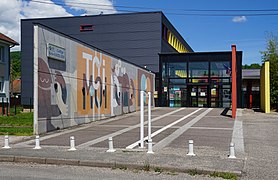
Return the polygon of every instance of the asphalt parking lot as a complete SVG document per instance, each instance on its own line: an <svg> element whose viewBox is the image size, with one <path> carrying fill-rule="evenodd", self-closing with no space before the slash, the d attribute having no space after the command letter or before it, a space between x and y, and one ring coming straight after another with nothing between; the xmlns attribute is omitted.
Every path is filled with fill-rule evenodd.
<svg viewBox="0 0 278 180"><path fill-rule="evenodd" d="M232 140L235 120L224 113L226 109L218 108L156 108L152 110L152 131L153 147L154 151L159 151L165 148L187 148L189 139L194 140L194 147L218 149L219 150L227 151ZM41 138L41 146L69 146L69 140L70 136L74 136L76 141L75 143L78 148L87 148L91 147L100 148L108 148L108 137L113 137L114 148L119 149L138 149L138 144L140 133L139 129L140 117L139 111L119 117L95 122L83 127L65 131L58 133L47 135ZM147 136L147 113L145 113L144 135ZM29 142L28 145L32 146L34 142Z"/></svg>

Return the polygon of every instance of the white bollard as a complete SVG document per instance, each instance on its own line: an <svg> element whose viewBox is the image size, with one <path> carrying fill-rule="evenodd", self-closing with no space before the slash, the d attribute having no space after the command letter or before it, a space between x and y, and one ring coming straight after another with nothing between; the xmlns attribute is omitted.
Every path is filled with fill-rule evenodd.
<svg viewBox="0 0 278 180"><path fill-rule="evenodd" d="M148 149L147 153L150 154L154 154L152 147L152 143L153 145L152 140L153 139L149 139L148 142Z"/></svg>
<svg viewBox="0 0 278 180"><path fill-rule="evenodd" d="M145 93L144 91L140 91L140 139L139 148L144 148L144 93Z"/></svg>
<svg viewBox="0 0 278 180"><path fill-rule="evenodd" d="M11 147L9 145L9 137L10 136L6 135L4 137L4 147L1 148L6 149L10 149Z"/></svg>
<svg viewBox="0 0 278 180"><path fill-rule="evenodd" d="M189 140L189 152L186 154L189 156L196 156L196 154L194 154L193 147L193 140Z"/></svg>
<svg viewBox="0 0 278 180"><path fill-rule="evenodd" d="M74 136L71 136L70 139L70 149L67 150L70 151L75 151L76 150L75 145L75 140Z"/></svg>
<svg viewBox="0 0 278 180"><path fill-rule="evenodd" d="M105 152L115 152L116 151L113 147L113 138L111 137L109 137L108 140L109 149Z"/></svg>
<svg viewBox="0 0 278 180"><path fill-rule="evenodd" d="M230 144L230 152L228 158L236 158L235 153L235 145L232 141Z"/></svg>
<svg viewBox="0 0 278 180"><path fill-rule="evenodd" d="M32 149L41 149L40 144L40 139L39 135L37 135L35 141L35 147Z"/></svg>

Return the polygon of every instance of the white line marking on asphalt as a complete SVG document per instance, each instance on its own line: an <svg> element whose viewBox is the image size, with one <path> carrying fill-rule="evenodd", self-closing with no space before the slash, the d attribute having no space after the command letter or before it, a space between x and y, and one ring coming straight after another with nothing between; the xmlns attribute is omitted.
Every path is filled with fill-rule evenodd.
<svg viewBox="0 0 278 180"><path fill-rule="evenodd" d="M46 136L40 137L40 141L41 141L52 138L62 135L73 132L81 130L88 128L88 126L83 126L85 127L81 127L77 129L65 130L67 129L62 130L62 132L60 132L52 134ZM35 139L33 139L28 141L22 142L15 144L15 146L26 146L35 142Z"/></svg>
<svg viewBox="0 0 278 180"><path fill-rule="evenodd" d="M120 130L102 137L95 139L91 141L86 142L86 143L81 144L75 147L80 148L88 147L90 146L98 143L108 139L110 137L114 137L121 134L136 128L140 126L140 124L136 124L136 125L131 126L127 128ZM153 122L160 119L175 113L179 111L186 109L184 108L180 108L176 110L165 114L161 116L155 118L151 121ZM146 120L144 123L144 125L148 123Z"/></svg>
<svg viewBox="0 0 278 180"><path fill-rule="evenodd" d="M233 130L232 141L235 145L235 149L237 154L242 154L243 156L244 152L244 145L243 128L242 121L237 118L239 117L236 117L234 124Z"/></svg>
<svg viewBox="0 0 278 180"><path fill-rule="evenodd" d="M190 127L190 129L198 129L211 130L228 130L232 131L234 129L232 128L220 128L206 127ZM207 116L206 115L206 117L207 117Z"/></svg>
<svg viewBox="0 0 278 180"><path fill-rule="evenodd" d="M187 118L201 110L203 108L199 108L201 109L198 109L191 113L179 119L172 123L167 125L151 134L151 137L153 137L167 129L173 126ZM141 141L137 141L132 144L126 147L126 149L132 149L137 146L139 145L137 144ZM148 139L148 136L147 136L143 139L146 140Z"/></svg>
<svg viewBox="0 0 278 180"><path fill-rule="evenodd" d="M186 131L192 126L196 123L212 110L212 108L210 108L208 109L192 120L184 125L168 136L162 140L157 143L157 144L153 146L153 150L155 150L153 151L161 149L165 147L178 137L184 133Z"/></svg>
<svg viewBox="0 0 278 180"><path fill-rule="evenodd" d="M84 126L82 127L75 128L73 129L64 129L60 131L62 132L50 132L54 134L51 134L40 137L40 141L41 141L52 138L69 133L70 133L86 129L96 125L100 125L111 122L118 120L124 117L136 116L135 115L135 114L139 114L140 110L139 112L135 112L127 114L124 114L120 116L114 116L107 119L103 119L98 121L91 121L91 123L85 124L80 124ZM14 144L16 145L14 146L27 146L35 142L35 139L32 139L30 140ZM161 109L161 107L155 107L151 110L156 110Z"/></svg>
<svg viewBox="0 0 278 180"><path fill-rule="evenodd" d="M243 109L237 109L237 113L236 111L237 115L237 117L240 116L242 116L242 113Z"/></svg>

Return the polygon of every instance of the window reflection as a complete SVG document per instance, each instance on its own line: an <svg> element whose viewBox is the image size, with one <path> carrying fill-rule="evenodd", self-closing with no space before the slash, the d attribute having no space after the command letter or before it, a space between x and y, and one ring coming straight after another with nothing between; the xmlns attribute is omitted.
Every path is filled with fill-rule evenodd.
<svg viewBox="0 0 278 180"><path fill-rule="evenodd" d="M231 73L231 66L230 62L226 61L222 61L224 62L211 62L211 77L229 77Z"/></svg>
<svg viewBox="0 0 278 180"><path fill-rule="evenodd" d="M171 77L186 78L187 76L186 70L187 68L187 64L185 63L169 63L168 66L168 73L169 77Z"/></svg>
<svg viewBox="0 0 278 180"><path fill-rule="evenodd" d="M209 63L207 62L189 62L189 77L208 77L208 71Z"/></svg>

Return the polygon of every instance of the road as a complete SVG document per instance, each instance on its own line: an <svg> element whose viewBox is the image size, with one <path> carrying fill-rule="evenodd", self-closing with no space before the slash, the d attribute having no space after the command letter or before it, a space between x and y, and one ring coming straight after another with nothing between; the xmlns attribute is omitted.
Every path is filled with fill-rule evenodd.
<svg viewBox="0 0 278 180"><path fill-rule="evenodd" d="M176 180L174 179L211 180L218 180L221 178L213 178L206 176L202 176L198 175L192 176L188 174L181 173L161 172L163 173L156 172L134 171L125 170L117 169L95 168L90 167L70 166L45 165L37 164L12 163L0 163L0 179L11 180L58 180L86 180L99 179L112 180L119 179L123 180L140 179L149 179L156 180L171 179Z"/></svg>

